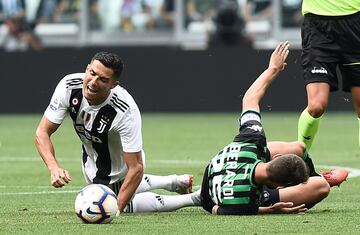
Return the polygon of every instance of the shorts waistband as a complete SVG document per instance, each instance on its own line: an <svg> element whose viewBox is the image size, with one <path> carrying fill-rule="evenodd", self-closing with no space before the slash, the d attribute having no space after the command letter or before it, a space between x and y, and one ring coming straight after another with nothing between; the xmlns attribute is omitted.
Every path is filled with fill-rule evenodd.
<svg viewBox="0 0 360 235"><path fill-rule="evenodd" d="M313 19L326 20L336 20L345 19L349 19L353 18L358 17L360 16L360 11L349 15L331 16L315 15L317 14L309 13L305 14L304 16L305 20L307 18Z"/></svg>

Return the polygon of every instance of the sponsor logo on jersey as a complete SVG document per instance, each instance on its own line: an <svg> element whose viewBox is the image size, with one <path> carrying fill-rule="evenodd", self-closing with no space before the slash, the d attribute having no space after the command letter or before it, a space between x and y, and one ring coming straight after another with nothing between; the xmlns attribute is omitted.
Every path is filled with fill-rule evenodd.
<svg viewBox="0 0 360 235"><path fill-rule="evenodd" d="M261 126L257 125L253 125L248 127L246 127L255 131L261 132L263 128Z"/></svg>
<svg viewBox="0 0 360 235"><path fill-rule="evenodd" d="M83 125L76 125L75 128L77 133L78 133L81 139L82 135L84 137L88 140L93 141L91 142L102 143L102 140L98 137L91 135L91 133L85 129Z"/></svg>
<svg viewBox="0 0 360 235"><path fill-rule="evenodd" d="M323 67L314 67L311 71L311 73L316 74L328 74L327 70Z"/></svg>

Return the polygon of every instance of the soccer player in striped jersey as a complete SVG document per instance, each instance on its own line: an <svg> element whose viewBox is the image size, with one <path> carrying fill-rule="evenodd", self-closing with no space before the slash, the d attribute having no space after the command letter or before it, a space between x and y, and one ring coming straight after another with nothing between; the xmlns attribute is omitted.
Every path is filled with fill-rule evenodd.
<svg viewBox="0 0 360 235"><path fill-rule="evenodd" d="M257 78L244 95L242 103L243 111L240 118L240 132L230 144L226 146L211 160L204 173L201 191L201 202L204 209L213 214L230 215L243 215L263 213L294 213L303 212L327 196L330 190L329 184L324 178L316 174L314 168L308 166L304 160L309 159L306 153L304 144L300 142L271 142L267 145L265 134L261 121L259 103L269 85L286 66L285 61L289 52L289 42L283 42L278 45L272 54L268 68ZM309 178L309 169L312 177Z"/></svg>
<svg viewBox="0 0 360 235"><path fill-rule="evenodd" d="M164 176L144 175L145 156L142 147L141 118L139 109L131 95L119 85L119 78L123 69L123 62L116 54L105 52L98 52L87 66L85 73L76 73L65 76L56 87L50 102L37 128L35 141L36 147L50 173L51 183L54 187L62 187L71 181L70 173L61 167L56 158L51 136L59 127L68 113L71 117L74 128L82 143L82 167L84 178L88 184L94 183L107 185L117 193L119 210L123 212L135 194L158 188L185 194L191 192L192 180L192 175L176 175ZM164 206L157 206L164 203L164 198L158 195L147 193L134 203L127 207L126 211L174 210L180 207L193 205L192 195L180 195L176 200L165 198L168 205ZM153 206L144 208L143 204Z"/></svg>

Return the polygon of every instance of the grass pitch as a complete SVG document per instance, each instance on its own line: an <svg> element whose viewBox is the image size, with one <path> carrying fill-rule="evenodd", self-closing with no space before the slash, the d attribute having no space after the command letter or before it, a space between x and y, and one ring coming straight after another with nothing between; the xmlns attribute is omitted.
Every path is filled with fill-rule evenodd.
<svg viewBox="0 0 360 235"><path fill-rule="evenodd" d="M76 194L85 184L82 176L80 164L80 144L68 119L53 137L59 164L69 171L72 177L72 182L60 190L51 187L47 170L35 149L33 142L34 131L40 119L40 115L17 116L13 115L0 115L0 234L182 234L287 234L291 233L308 234L359 234L360 228L359 218L360 214L359 194L360 190L360 177L352 177L339 188L333 188L328 198L304 215L215 216L211 216L200 208L185 208L175 212L165 213L126 214L116 218L109 225L93 225L83 224L74 214L74 202ZM192 173L195 177L195 184L200 185L204 168L209 159L237 134L238 125L237 120L239 114L208 114L143 114L143 136L147 162L146 173L157 174ZM318 135L310 152L315 164L322 168L326 165L348 167L360 169L360 162L357 119L353 113L327 113L322 121ZM277 113L263 112L263 123L268 140L282 140L291 141L296 139L298 113Z"/></svg>

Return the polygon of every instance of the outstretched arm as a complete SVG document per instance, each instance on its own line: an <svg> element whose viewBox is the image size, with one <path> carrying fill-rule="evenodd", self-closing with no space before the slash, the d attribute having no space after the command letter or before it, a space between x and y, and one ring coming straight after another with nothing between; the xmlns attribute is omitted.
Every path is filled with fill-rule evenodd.
<svg viewBox="0 0 360 235"><path fill-rule="evenodd" d="M55 124L50 121L44 116L43 116L38 126L36 131L35 142L36 147L39 153L47 167L49 171L52 185L57 188L63 186L71 181L70 175L69 175L68 171L60 167L56 159L55 154L54 148L50 137L58 128L60 124Z"/></svg>
<svg viewBox="0 0 360 235"><path fill-rule="evenodd" d="M268 68L260 75L248 89L243 97L242 108L243 111L251 109L258 112L260 111L259 104L260 101L264 95L267 89L270 84L285 67L286 65L285 61L289 53L289 42L281 42L276 48L272 54L270 60Z"/></svg>

